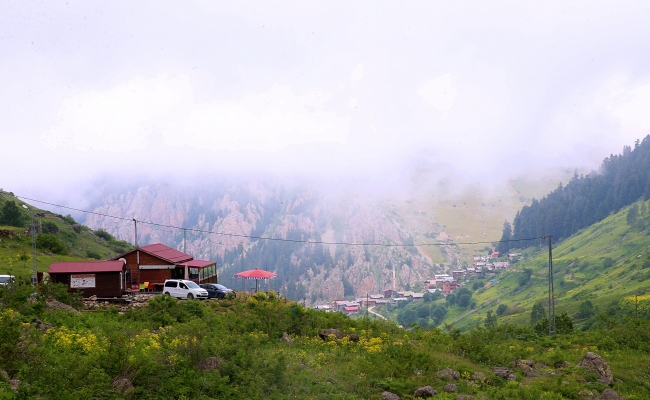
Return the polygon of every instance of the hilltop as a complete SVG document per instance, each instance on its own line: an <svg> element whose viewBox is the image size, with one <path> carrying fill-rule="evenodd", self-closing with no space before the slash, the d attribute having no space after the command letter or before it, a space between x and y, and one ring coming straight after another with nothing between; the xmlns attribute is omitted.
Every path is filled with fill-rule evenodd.
<svg viewBox="0 0 650 400"><path fill-rule="evenodd" d="M35 222L38 235L37 246L37 267L39 272L47 271L51 263L55 261L72 261L82 259L109 259L127 251L132 248L130 244L115 238L106 231L94 231L87 227L78 223L69 215L62 215L43 210L24 202L8 193L4 192L0 195L0 215L8 203L12 203L15 217L12 221L13 226L0 223L0 274L9 274L29 280L32 269L32 238L30 229L33 210L35 217ZM26 210L23 205L28 206Z"/></svg>

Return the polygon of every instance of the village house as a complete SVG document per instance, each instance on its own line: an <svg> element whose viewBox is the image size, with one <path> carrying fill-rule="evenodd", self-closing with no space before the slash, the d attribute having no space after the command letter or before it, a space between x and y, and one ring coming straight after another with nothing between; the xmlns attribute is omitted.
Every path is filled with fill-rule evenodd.
<svg viewBox="0 0 650 400"><path fill-rule="evenodd" d="M389 288L386 288L383 292L383 297L386 298L390 298L392 297L394 293L393 289Z"/></svg>
<svg viewBox="0 0 650 400"><path fill-rule="evenodd" d="M412 293L411 298L413 302L417 302L418 301L423 300L424 294L422 293Z"/></svg>
<svg viewBox="0 0 650 400"><path fill-rule="evenodd" d="M505 261L503 262L494 262L494 265L495 269L501 270L506 269L509 267L509 262Z"/></svg>
<svg viewBox="0 0 650 400"><path fill-rule="evenodd" d="M452 271L452 275L453 279L457 280L465 275L466 272L463 270L455 270L457 271Z"/></svg>
<svg viewBox="0 0 650 400"><path fill-rule="evenodd" d="M205 260L195 260L192 256L162 244L152 244L145 246L139 247L115 258L112 260L123 260L126 267L126 282L131 283L131 290L145 290L160 291L166 279L182 279L191 280L197 283L217 283L217 277L216 262Z"/></svg>
<svg viewBox="0 0 650 400"><path fill-rule="evenodd" d="M350 315L358 312L359 310L359 306L346 306L344 309L346 315Z"/></svg>
<svg viewBox="0 0 650 400"><path fill-rule="evenodd" d="M455 281L452 280L448 281L443 281L442 288L443 293L446 295L450 294L452 292L458 288L458 283Z"/></svg>

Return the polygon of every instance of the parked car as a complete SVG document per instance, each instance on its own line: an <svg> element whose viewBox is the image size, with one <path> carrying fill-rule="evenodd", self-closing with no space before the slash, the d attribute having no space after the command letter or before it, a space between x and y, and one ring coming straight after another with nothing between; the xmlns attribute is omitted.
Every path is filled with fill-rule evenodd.
<svg viewBox="0 0 650 400"><path fill-rule="evenodd" d="M15 281L15 277L11 275L0 275L0 285L6 285Z"/></svg>
<svg viewBox="0 0 650 400"><path fill-rule="evenodd" d="M208 299L208 292L192 281L180 279L169 279L164 282L163 294L172 296L181 299Z"/></svg>
<svg viewBox="0 0 650 400"><path fill-rule="evenodd" d="M208 283L206 284L201 284L200 287L204 289L208 292L208 298L212 298L223 299L227 294L232 293L236 298L236 293L235 291L224 286L220 284Z"/></svg>

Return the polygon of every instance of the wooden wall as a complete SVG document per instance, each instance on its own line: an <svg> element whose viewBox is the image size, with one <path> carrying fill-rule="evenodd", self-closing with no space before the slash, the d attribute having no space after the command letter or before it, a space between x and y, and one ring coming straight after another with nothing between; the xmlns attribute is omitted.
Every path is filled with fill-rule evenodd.
<svg viewBox="0 0 650 400"><path fill-rule="evenodd" d="M139 270L137 255L138 251L137 250L122 256L126 261L126 269L130 271L131 283L138 283L138 284L146 282L155 283L163 283L167 279L171 279L171 270ZM139 258L139 265L174 265L174 264L144 252L140 251Z"/></svg>
<svg viewBox="0 0 650 400"><path fill-rule="evenodd" d="M82 272L76 272L74 273L58 273L50 274L51 280L56 283L62 283L67 285L70 292L79 290L83 292L85 297L89 297L94 295L98 297L121 297L124 292L121 288L120 277L120 272L106 272L86 273L95 275L95 288L86 288L82 289L76 288L70 288L70 275L74 275L87 274Z"/></svg>

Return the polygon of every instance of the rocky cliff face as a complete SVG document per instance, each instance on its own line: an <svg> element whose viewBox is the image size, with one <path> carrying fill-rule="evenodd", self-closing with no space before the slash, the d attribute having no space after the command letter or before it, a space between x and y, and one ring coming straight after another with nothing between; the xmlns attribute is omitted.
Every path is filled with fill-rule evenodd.
<svg viewBox="0 0 650 400"><path fill-rule="evenodd" d="M160 242L191 254L196 258L217 260L221 282L241 288L242 283L231 278L235 272L256 267L274 271L280 276L269 283L270 287L296 299L305 299L309 303L376 293L393 286L393 273L397 290L416 289L438 269L417 247L399 246L413 243L412 235L376 204L351 194L326 197L312 187L289 187L276 183L222 184L208 188L202 187L177 188L163 184L143 186L131 191L107 194L85 222L93 229L103 228L120 239L134 242L134 223L129 219L136 218L138 222L138 244ZM432 224L429 235L444 235L438 224ZM444 250L453 266L455 249L450 246ZM119 216L128 220L111 218L99 214ZM282 239L291 241L270 241L262 238Z"/></svg>

